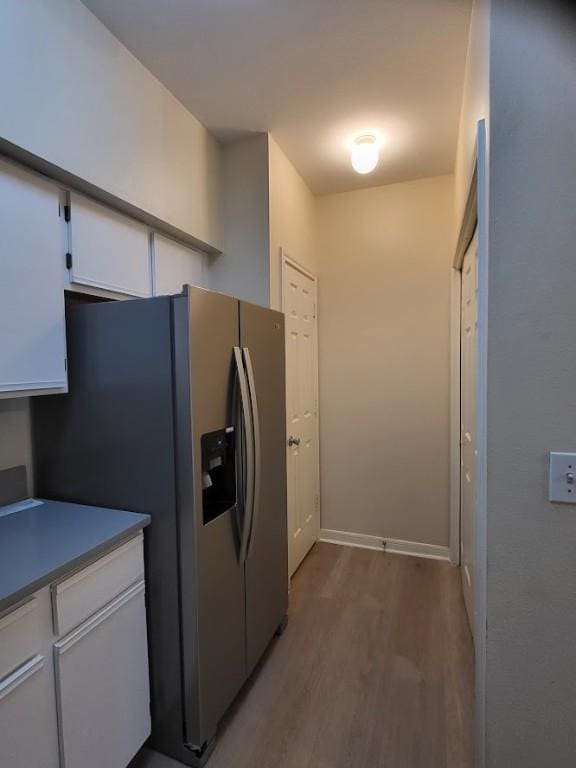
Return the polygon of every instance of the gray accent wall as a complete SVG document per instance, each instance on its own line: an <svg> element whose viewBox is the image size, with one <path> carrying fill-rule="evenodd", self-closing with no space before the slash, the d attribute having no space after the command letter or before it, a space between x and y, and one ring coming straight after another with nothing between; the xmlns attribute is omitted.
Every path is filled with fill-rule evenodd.
<svg viewBox="0 0 576 768"><path fill-rule="evenodd" d="M28 397L27 398L13 399L0 400L0 470L23 464L27 467L29 487L31 483L31 473L32 455L30 425L30 410Z"/></svg>
<svg viewBox="0 0 576 768"><path fill-rule="evenodd" d="M566 3L540 3L492 0L490 43L490 135L487 454L487 586L486 765L490 768L573 768L576 757L576 506L547 502L547 469L548 451L576 451L576 17Z"/></svg>
<svg viewBox="0 0 576 768"><path fill-rule="evenodd" d="M270 306L270 245L268 135L263 132L222 146L221 173L223 232L223 254L213 258L209 266L208 287L263 306Z"/></svg>

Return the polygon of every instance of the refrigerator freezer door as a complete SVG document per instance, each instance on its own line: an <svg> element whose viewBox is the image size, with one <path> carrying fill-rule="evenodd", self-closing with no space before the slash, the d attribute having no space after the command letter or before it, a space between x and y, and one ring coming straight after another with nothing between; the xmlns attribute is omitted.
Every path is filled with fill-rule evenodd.
<svg viewBox="0 0 576 768"><path fill-rule="evenodd" d="M174 333L176 380L177 442L177 486L179 490L179 540L181 571L182 639L184 663L185 727L187 743L193 748L202 748L214 735L217 724L245 680L245 637L244 570L239 560L239 537L236 505L205 523L202 507L203 495L201 437L233 426L234 362L234 347L238 345L238 301L228 297L189 286L187 296L174 299ZM189 427L190 422L193 428L191 442Z"/></svg>
<svg viewBox="0 0 576 768"><path fill-rule="evenodd" d="M248 673L252 671L285 615L287 608L288 583L287 576L287 536L285 422L286 418L285 392L284 319L283 314L241 301L240 306L240 333L250 387L256 398L257 420L260 442L259 491L251 532L245 569L246 585L246 637Z"/></svg>

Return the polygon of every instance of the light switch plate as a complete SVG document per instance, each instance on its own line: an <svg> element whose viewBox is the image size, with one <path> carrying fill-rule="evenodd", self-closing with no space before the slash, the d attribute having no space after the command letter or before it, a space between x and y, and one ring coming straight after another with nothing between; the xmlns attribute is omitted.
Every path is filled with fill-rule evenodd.
<svg viewBox="0 0 576 768"><path fill-rule="evenodd" d="M576 504L576 453L550 452L549 480L549 500L553 502L572 503Z"/></svg>

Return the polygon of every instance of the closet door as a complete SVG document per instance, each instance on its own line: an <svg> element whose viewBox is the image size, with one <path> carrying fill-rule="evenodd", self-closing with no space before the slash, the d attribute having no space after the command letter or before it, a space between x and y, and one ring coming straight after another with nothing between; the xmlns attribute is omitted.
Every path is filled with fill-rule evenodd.
<svg viewBox="0 0 576 768"><path fill-rule="evenodd" d="M181 293L183 285L188 284L204 288L205 282L205 265L206 255L186 247L174 241L155 233L153 237L154 271L154 295L171 295Z"/></svg>
<svg viewBox="0 0 576 768"><path fill-rule="evenodd" d="M146 227L108 208L76 194L72 194L69 229L69 250L71 254L70 281L73 285L92 287L115 293L147 298L152 292L152 282L149 237L149 232Z"/></svg>
<svg viewBox="0 0 576 768"><path fill-rule="evenodd" d="M462 269L461 318L461 529L461 558L462 582L466 608L472 632L474 631L475 521L476 488L475 477L475 468L477 451L476 440L476 391L477 355L477 238L475 237L465 256Z"/></svg>
<svg viewBox="0 0 576 768"><path fill-rule="evenodd" d="M65 248L64 229L59 214L59 191L57 187L6 162L0 163L0 397L11 397L49 391L66 392L67 387L63 271Z"/></svg>

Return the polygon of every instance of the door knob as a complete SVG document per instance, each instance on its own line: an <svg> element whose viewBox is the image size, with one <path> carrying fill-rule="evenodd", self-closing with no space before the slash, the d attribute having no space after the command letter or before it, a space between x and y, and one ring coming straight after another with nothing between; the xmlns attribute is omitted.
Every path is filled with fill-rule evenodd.
<svg viewBox="0 0 576 768"><path fill-rule="evenodd" d="M289 447L295 446L299 446L301 441L300 442L300 438L296 438L292 436L290 436L288 442Z"/></svg>

